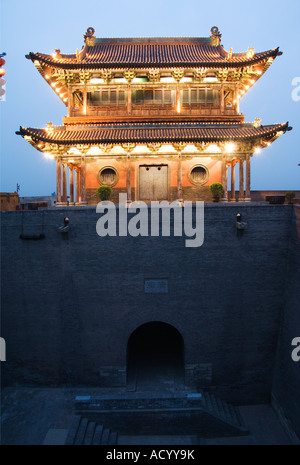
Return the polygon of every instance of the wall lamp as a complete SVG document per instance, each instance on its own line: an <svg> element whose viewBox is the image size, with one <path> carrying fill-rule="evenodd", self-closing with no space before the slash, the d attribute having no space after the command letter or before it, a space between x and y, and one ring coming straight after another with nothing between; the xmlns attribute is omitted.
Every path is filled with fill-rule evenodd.
<svg viewBox="0 0 300 465"><path fill-rule="evenodd" d="M69 219L70 218L66 217L64 219L64 225L59 227L58 226L58 231L61 233L65 236L67 236L69 231Z"/></svg>
<svg viewBox="0 0 300 465"><path fill-rule="evenodd" d="M246 222L242 222L242 215L239 213L238 213L236 218L236 222L237 234L240 235L242 234L247 227L247 223Z"/></svg>

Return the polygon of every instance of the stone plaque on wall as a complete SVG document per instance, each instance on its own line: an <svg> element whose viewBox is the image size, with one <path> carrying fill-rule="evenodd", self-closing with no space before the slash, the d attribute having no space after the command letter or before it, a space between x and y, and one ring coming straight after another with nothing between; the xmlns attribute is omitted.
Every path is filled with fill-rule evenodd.
<svg viewBox="0 0 300 465"><path fill-rule="evenodd" d="M168 293L168 279L145 279L144 286L144 292L147 293Z"/></svg>

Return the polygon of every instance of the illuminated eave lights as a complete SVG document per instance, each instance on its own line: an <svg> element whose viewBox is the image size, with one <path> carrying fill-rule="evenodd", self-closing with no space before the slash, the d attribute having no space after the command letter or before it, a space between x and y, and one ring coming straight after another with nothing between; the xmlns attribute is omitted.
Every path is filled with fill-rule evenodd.
<svg viewBox="0 0 300 465"><path fill-rule="evenodd" d="M233 153L236 149L236 145L232 142L227 142L225 145L225 151L228 153Z"/></svg>
<svg viewBox="0 0 300 465"><path fill-rule="evenodd" d="M252 76L250 80L250 76L247 78L246 78L244 83L242 84L237 96L238 99L240 99L256 82L263 73L264 72L262 69L253 70L251 74L255 74L257 76ZM269 58L266 62L270 64L273 60L273 58Z"/></svg>
<svg viewBox="0 0 300 465"><path fill-rule="evenodd" d="M218 82L218 79L214 73L208 73L203 80L203 82L208 83Z"/></svg>
<svg viewBox="0 0 300 465"><path fill-rule="evenodd" d="M205 150L205 152L210 153L220 153L221 151L221 150L218 146L217 144L210 144Z"/></svg>
<svg viewBox="0 0 300 465"><path fill-rule="evenodd" d="M62 89L64 88L62 87L58 87L59 85L58 83L54 82L49 83L58 96L65 102L67 102L67 96L66 98L67 91ZM44 77L48 80L51 78L47 75Z"/></svg>
<svg viewBox="0 0 300 465"><path fill-rule="evenodd" d="M260 154L262 150L263 149L271 145L271 142L267 141L264 141L264 140L260 142L260 144L255 147L254 148L254 153L256 154Z"/></svg>
<svg viewBox="0 0 300 465"><path fill-rule="evenodd" d="M45 152L43 153L44 159L50 160L54 160L54 156L50 153L49 152Z"/></svg>

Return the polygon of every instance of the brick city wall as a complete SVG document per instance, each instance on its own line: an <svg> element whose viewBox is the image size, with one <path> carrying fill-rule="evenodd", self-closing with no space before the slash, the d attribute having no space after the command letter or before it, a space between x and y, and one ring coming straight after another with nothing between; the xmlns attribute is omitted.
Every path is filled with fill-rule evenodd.
<svg viewBox="0 0 300 465"><path fill-rule="evenodd" d="M273 391L273 398L274 404L280 414L284 424L290 432L291 439L296 443L300 444L300 417L299 413L300 399L300 349L297 350L296 345L291 345L293 338L300 338L300 317L299 313L300 303L300 204L295 207L295 215L293 219L293 225L291 238L289 255L288 278L286 289L286 303L285 310L281 317L280 334L278 345ZM293 350L295 351L296 360L293 360L291 355ZM295 439L294 431L299 436Z"/></svg>
<svg viewBox="0 0 300 465"><path fill-rule="evenodd" d="M2 323L1 336L7 340L7 359L1 373L5 382L39 383L48 385L67 384L98 385L126 385L126 350L129 337L137 327L151 321L162 321L175 327L184 339L186 382L195 388L208 387L226 400L234 402L258 402L269 400L279 327L286 299L285 286L296 278L288 274L288 267L293 263L291 244L293 205L212 204L205 206L205 236L203 245L198 248L185 247L185 237L99 237L96 233L96 222L100 218L93 207L58 208L32 212L2 212ZM144 279L168 279L168 294L144 293ZM247 227L242 234L236 234L236 213L241 213ZM68 236L57 231L66 216L71 220ZM20 233L25 237L45 237L37 240L20 239Z"/></svg>

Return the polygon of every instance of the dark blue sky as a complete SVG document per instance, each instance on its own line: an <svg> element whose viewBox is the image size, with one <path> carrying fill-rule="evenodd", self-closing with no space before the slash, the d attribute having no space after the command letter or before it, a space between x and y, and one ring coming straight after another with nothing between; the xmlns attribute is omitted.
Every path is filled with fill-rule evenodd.
<svg viewBox="0 0 300 465"><path fill-rule="evenodd" d="M281 1L259 0L246 1L220 0L209 1L193 0L153 0L146 2L131 0L99 1L57 0L48 1L30 0L1 0L1 33L0 52L6 51L6 102L0 102L1 120L1 192L14 192L18 182L21 186L20 195L50 195L56 188L55 162L46 159L23 139L15 134L20 125L27 127L45 127L47 122L52 121L54 125L61 125L67 109L31 63L24 55L32 51L51 53L59 47L62 53L74 53L83 46L83 35L89 25L95 28L97 37L209 36L211 26L218 26L222 34L222 45L228 50L232 47L234 52L242 52L253 46L257 52L280 47L284 54L275 60L269 69L249 92L240 100L240 111L246 115L245 121L250 122L257 117L262 119L261 124L281 123L289 121L294 130L287 133L252 158L251 189L283 189L294 190L300 188L299 112L300 102L292 100L292 80L300 75L300 56L299 52L300 34L299 22L300 14L300 0Z"/></svg>

